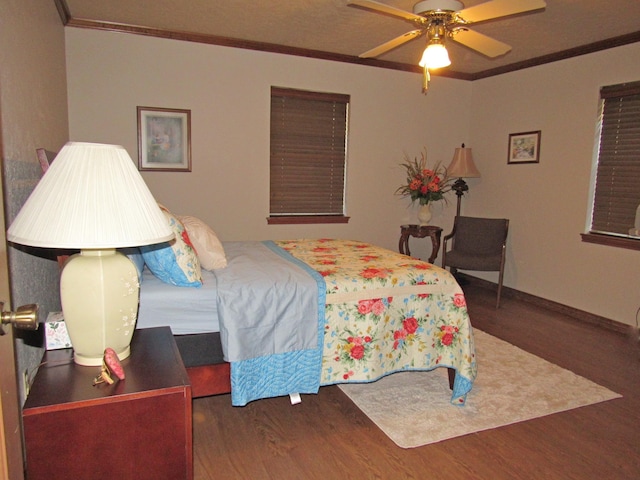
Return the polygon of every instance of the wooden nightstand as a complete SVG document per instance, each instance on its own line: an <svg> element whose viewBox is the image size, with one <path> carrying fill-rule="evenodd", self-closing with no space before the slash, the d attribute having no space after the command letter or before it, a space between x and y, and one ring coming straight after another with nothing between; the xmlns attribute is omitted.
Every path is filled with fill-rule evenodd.
<svg viewBox="0 0 640 480"><path fill-rule="evenodd" d="M428 260L432 265L437 257L440 246L441 238L442 228L430 225L422 225L410 224L408 225L401 225L401 234L399 242L399 253L411 256L409 249L409 238L412 236L418 238L430 237L432 242L432 253Z"/></svg>
<svg viewBox="0 0 640 480"><path fill-rule="evenodd" d="M31 480L44 479L155 479L193 479L191 389L188 377L169 327L147 329L136 330L131 347L131 356L122 362L127 378L112 385L103 384L92 386L93 379L100 371L100 367L83 367L73 363L71 349L47 351L23 409L27 478Z"/></svg>

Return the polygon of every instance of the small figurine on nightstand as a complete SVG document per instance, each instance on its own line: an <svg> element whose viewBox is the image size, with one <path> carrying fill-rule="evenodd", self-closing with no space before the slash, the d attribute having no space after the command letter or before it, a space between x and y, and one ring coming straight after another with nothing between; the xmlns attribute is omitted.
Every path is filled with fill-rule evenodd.
<svg viewBox="0 0 640 480"><path fill-rule="evenodd" d="M118 357L115 351L111 348L105 348L102 366L100 374L94 379L93 384L94 386L104 382L110 385L115 381L111 375L112 372L118 379L123 380L125 379L125 374Z"/></svg>

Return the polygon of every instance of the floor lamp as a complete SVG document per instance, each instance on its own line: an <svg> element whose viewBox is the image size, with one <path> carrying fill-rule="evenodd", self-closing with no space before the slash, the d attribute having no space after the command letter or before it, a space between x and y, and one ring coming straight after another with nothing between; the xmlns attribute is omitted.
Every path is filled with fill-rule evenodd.
<svg viewBox="0 0 640 480"><path fill-rule="evenodd" d="M462 178L477 178L481 176L473 161L472 152L471 148L466 148L463 142L461 147L455 149L455 153L451 162L447 169L447 176L453 178L458 178L451 187L456 192L457 198L457 207L456 216L460 216L461 204L461 198L468 189L468 185Z"/></svg>

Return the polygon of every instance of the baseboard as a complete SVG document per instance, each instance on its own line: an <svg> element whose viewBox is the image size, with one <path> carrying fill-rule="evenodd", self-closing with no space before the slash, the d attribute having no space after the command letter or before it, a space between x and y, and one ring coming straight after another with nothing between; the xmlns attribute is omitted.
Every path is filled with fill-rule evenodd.
<svg viewBox="0 0 640 480"><path fill-rule="evenodd" d="M634 327L624 323L577 309L563 304L517 290L503 285L502 292L502 298L507 297L526 302L546 309L555 312L560 313L581 321L615 332L625 334L629 334L629 329ZM497 284L465 273L464 277L471 284L481 287L497 291Z"/></svg>

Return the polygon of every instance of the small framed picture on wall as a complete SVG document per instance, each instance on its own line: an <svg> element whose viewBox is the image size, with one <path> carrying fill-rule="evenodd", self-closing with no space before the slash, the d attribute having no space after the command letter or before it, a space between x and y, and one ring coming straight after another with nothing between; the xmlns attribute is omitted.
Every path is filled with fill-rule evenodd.
<svg viewBox="0 0 640 480"><path fill-rule="evenodd" d="M191 172L190 110L144 107L138 106L137 110L138 128L138 150L139 170L147 171Z"/></svg>
<svg viewBox="0 0 640 480"><path fill-rule="evenodd" d="M508 164L535 163L539 163L540 151L541 131L531 131L511 134L509 135L508 158Z"/></svg>

